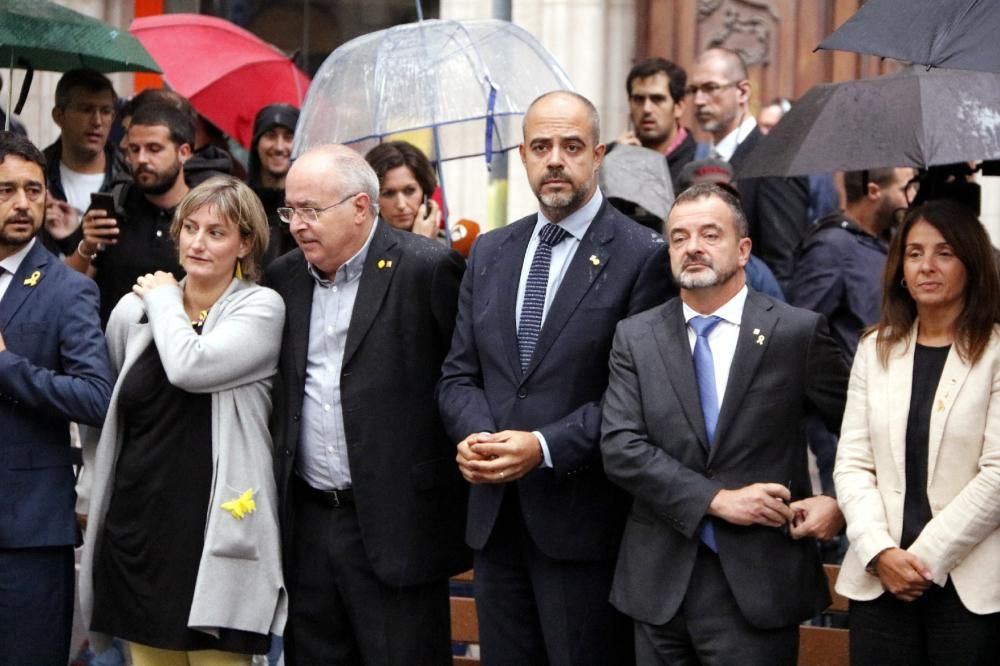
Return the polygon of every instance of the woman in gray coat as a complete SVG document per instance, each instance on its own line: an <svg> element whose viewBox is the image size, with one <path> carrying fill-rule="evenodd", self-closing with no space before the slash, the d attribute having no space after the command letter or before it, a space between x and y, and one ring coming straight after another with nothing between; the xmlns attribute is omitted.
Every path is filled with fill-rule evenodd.
<svg viewBox="0 0 1000 666"><path fill-rule="evenodd" d="M281 569L276 495L267 425L271 407L270 389L279 353L284 310L280 296L254 283L268 239L266 216L258 199L246 185L230 177L212 178L191 191L178 206L171 229L187 276L180 284L167 272L143 275L112 312L107 331L108 345L118 374L111 405L95 451L89 447L81 512L89 515L80 580L82 610L100 650L112 635L129 641L134 664L250 664L250 655L268 652L270 633L282 633L287 606Z"/></svg>

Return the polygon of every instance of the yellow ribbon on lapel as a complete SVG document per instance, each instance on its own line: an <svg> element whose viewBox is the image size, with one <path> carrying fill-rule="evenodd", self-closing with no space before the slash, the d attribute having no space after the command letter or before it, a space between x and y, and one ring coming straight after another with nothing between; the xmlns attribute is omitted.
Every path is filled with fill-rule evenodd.
<svg viewBox="0 0 1000 666"><path fill-rule="evenodd" d="M31 275L23 281L23 285L27 286L32 287L36 286L42 274L40 270L35 270Z"/></svg>

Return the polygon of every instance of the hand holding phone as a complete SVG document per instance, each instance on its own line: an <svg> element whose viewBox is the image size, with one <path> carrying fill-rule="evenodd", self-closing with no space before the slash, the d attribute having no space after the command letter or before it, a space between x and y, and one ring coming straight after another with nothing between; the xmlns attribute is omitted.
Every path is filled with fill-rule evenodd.
<svg viewBox="0 0 1000 666"><path fill-rule="evenodd" d="M433 239L437 237L440 224L441 214L440 209L435 201L429 198L425 195L422 203L418 209L412 230L413 232L424 236Z"/></svg>
<svg viewBox="0 0 1000 666"><path fill-rule="evenodd" d="M116 243L119 232L116 209L113 196L109 193L96 192L91 194L91 204L82 222L84 251L95 252L103 249L104 245L112 245Z"/></svg>

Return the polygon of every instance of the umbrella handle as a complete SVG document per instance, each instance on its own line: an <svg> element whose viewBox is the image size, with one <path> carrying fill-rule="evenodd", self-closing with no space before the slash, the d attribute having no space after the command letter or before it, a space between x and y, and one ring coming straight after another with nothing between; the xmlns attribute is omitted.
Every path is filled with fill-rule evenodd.
<svg viewBox="0 0 1000 666"><path fill-rule="evenodd" d="M28 62L22 58L18 58L18 66L26 69L25 77L22 82L21 90L19 94L18 100L12 112L15 114L20 114L27 100L28 95L33 78L34 72L34 67ZM13 80L10 84L13 85Z"/></svg>

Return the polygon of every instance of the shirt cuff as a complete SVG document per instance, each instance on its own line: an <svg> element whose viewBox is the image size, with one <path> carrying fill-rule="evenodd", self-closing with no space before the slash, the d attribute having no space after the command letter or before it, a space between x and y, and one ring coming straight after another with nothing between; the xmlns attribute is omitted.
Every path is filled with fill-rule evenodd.
<svg viewBox="0 0 1000 666"><path fill-rule="evenodd" d="M540 444L542 452L543 459L540 465L543 468L553 468L550 452L545 438L540 431L532 431L532 434L536 436Z"/></svg>

